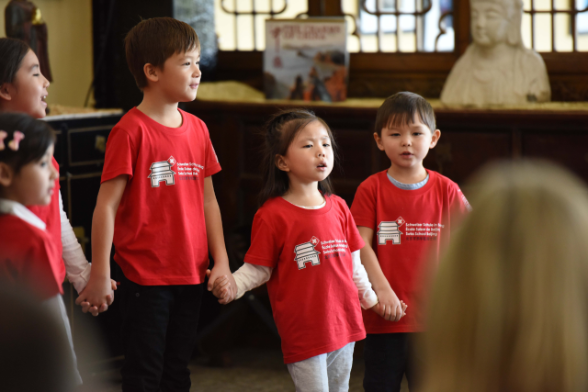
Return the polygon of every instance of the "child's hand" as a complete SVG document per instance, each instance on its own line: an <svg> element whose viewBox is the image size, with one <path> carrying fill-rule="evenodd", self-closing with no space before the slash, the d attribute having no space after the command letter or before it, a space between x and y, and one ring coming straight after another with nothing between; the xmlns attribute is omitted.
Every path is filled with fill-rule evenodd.
<svg viewBox="0 0 588 392"><path fill-rule="evenodd" d="M224 276L228 279L229 285L227 288L230 294L230 298L234 299L237 294L237 286L232 274L228 266L229 265L225 266L218 264L211 271L207 270L208 282L208 290L212 291L215 283L218 279ZM219 302L224 304L226 302L221 302L219 299Z"/></svg>
<svg viewBox="0 0 588 392"><path fill-rule="evenodd" d="M87 306L82 306L82 310L90 311L95 316L97 316L100 310L104 311L108 309L108 306L112 304L114 300L114 296L113 287L116 287L116 283L110 279L96 278L91 275L87 285L86 286L79 295L75 302L78 306L85 302ZM94 306L98 312L92 312L91 310Z"/></svg>
<svg viewBox="0 0 588 392"><path fill-rule="evenodd" d="M232 294L232 290L230 290L230 282L227 276L223 275L223 276L217 279L214 283L212 293L219 299L219 303L223 304L227 304L233 301L235 296Z"/></svg>
<svg viewBox="0 0 588 392"><path fill-rule="evenodd" d="M234 283L234 279L232 279L233 283L231 283L231 279L226 275L221 275L223 276L217 278L213 281L209 279L209 288L212 282L212 294L220 300L217 301L221 304L227 304L232 301L233 301L236 295L236 284ZM211 271L208 269L206 273L209 278L211 275ZM232 278L232 274L228 275ZM235 290L232 289L234 286Z"/></svg>
<svg viewBox="0 0 588 392"><path fill-rule="evenodd" d="M389 321L399 321L405 314L406 305L401 301L398 298L394 292L390 287L385 289L377 290L376 293L378 297L379 303L373 308L375 312L385 319Z"/></svg>
<svg viewBox="0 0 588 392"><path fill-rule="evenodd" d="M400 301L401 305L402 313L399 319L391 319L391 315L387 315L386 308L381 302L379 302L374 306L370 309L372 310L382 317L389 321L398 321L403 317L406 315L405 309L406 311L407 305L402 301Z"/></svg>
<svg viewBox="0 0 588 392"><path fill-rule="evenodd" d="M108 308L109 304L108 306L106 303L101 304L100 307L96 306L92 306L89 302L85 301L80 303L83 313L85 313L89 312L94 316L98 316L98 314L104 312L109 309ZM111 279L111 286L112 290L117 290L118 284L116 281ZM84 290L81 291L84 292ZM114 292L113 295L114 297Z"/></svg>

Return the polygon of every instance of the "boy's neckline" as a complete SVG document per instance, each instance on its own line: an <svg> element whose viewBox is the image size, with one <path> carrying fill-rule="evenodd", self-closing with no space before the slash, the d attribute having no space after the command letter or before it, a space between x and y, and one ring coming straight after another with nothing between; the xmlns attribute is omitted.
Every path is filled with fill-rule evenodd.
<svg viewBox="0 0 588 392"><path fill-rule="evenodd" d="M136 107L130 110L132 111L137 115L144 119L154 127L151 127L164 132L167 134L177 134L175 135L181 134L185 132L187 128L186 114L182 110L178 108L178 111L182 117L182 126L174 128L172 127L168 127L158 122L142 111Z"/></svg>
<svg viewBox="0 0 588 392"><path fill-rule="evenodd" d="M424 180L420 181L420 182L408 184L400 182L393 177L387 172L387 176L391 183L395 186L400 189L407 190L417 190L425 186L428 182L430 177L428 171Z"/></svg>
<svg viewBox="0 0 588 392"><path fill-rule="evenodd" d="M418 195L426 193L434 186L437 181L437 173L433 171L426 169L428 177L428 179L425 184L417 189L404 189L395 185L391 180L387 170L379 171L379 181L387 190L395 193L400 196L403 195L409 197L414 197Z"/></svg>
<svg viewBox="0 0 588 392"><path fill-rule="evenodd" d="M422 168L424 172L424 177L421 173L418 177L414 176L414 177L418 178L416 180L408 181L405 180L404 176L402 176L396 175L399 173L391 173L392 169L392 166L386 170L386 172L390 177L394 179L398 182L400 183L409 185L410 184L416 184L420 183L426 179L429 175L428 170L423 167Z"/></svg>
<svg viewBox="0 0 588 392"><path fill-rule="evenodd" d="M135 107L135 109L162 127L164 127L168 129L173 129L175 130L180 129L184 126L185 122L185 118L180 109L176 107L175 109L175 113L179 114L180 118L180 125L178 126L170 126L157 120L151 115L139 108L140 105Z"/></svg>

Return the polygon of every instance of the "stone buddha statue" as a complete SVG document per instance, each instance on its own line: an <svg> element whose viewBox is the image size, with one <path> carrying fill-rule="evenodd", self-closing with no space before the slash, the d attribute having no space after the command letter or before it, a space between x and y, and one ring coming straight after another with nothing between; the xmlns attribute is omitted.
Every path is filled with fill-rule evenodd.
<svg viewBox="0 0 588 392"><path fill-rule="evenodd" d="M521 31L523 4L521 0L471 0L471 30L473 42L455 64L447 79L441 95L441 101L448 105L461 105L481 107L495 105L523 104L529 102L542 102L550 100L551 92L546 67L538 53L523 46Z"/></svg>

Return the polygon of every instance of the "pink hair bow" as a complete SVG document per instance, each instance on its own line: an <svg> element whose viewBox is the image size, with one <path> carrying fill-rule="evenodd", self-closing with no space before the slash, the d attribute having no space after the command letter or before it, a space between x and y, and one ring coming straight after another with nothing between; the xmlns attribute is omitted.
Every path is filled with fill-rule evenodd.
<svg viewBox="0 0 588 392"><path fill-rule="evenodd" d="M20 141L24 139L25 137L23 133L19 131L14 131L13 136L13 140L12 140L8 143L8 147L14 151L18 151L19 149L19 145Z"/></svg>

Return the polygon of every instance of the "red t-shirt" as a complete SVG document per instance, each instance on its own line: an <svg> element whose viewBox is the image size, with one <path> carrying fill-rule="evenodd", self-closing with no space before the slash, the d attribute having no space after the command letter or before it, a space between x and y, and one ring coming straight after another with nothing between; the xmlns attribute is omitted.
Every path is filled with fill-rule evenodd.
<svg viewBox="0 0 588 392"><path fill-rule="evenodd" d="M129 179L116 214L114 235L115 259L128 279L142 285L181 285L202 283L209 263L207 239L203 204L204 178L219 172L221 168L211 143L208 130L204 122L189 113L179 110L183 118L183 124L177 128L169 128L158 123L134 107L121 118L108 137L102 183L121 175L128 175Z"/></svg>
<svg viewBox="0 0 588 392"><path fill-rule="evenodd" d="M343 200L336 196L327 196L325 207L314 210L305 209L295 206L279 197L268 200L256 213L252 229L252 244L245 257L245 262L275 268L267 285L275 321L282 340L282 347L285 363L293 363L342 348L348 343L365 338L357 289L352 278L353 270L351 252L358 250L364 245L347 206Z"/></svg>
<svg viewBox="0 0 588 392"><path fill-rule="evenodd" d="M60 185L59 178L56 178L54 191L50 203L46 206L28 206L27 208L40 218L46 225L46 232L54 243L59 256L51 259L53 271L56 271L57 277L61 283L64 281L66 274L66 270L62 258L61 222L59 199ZM52 163L59 174L59 165L53 156L52 158Z"/></svg>
<svg viewBox="0 0 588 392"><path fill-rule="evenodd" d="M13 215L0 213L0 279L13 285L31 290L41 299L46 299L63 293L62 286L63 279L60 266L64 267L59 250L57 245L49 233L36 227Z"/></svg>
<svg viewBox="0 0 588 392"><path fill-rule="evenodd" d="M387 170L375 174L366 179L357 189L351 211L357 225L374 229L373 247L383 272L397 296L408 305L407 314L398 322L388 322L373 312L364 311L363 316L367 334L423 331L423 305L424 289L422 284L424 280L423 271L429 255L438 259L442 243L448 240L451 227L470 206L456 183L436 172L428 170L429 179L425 186L416 190L404 190L397 187L388 179Z"/></svg>

